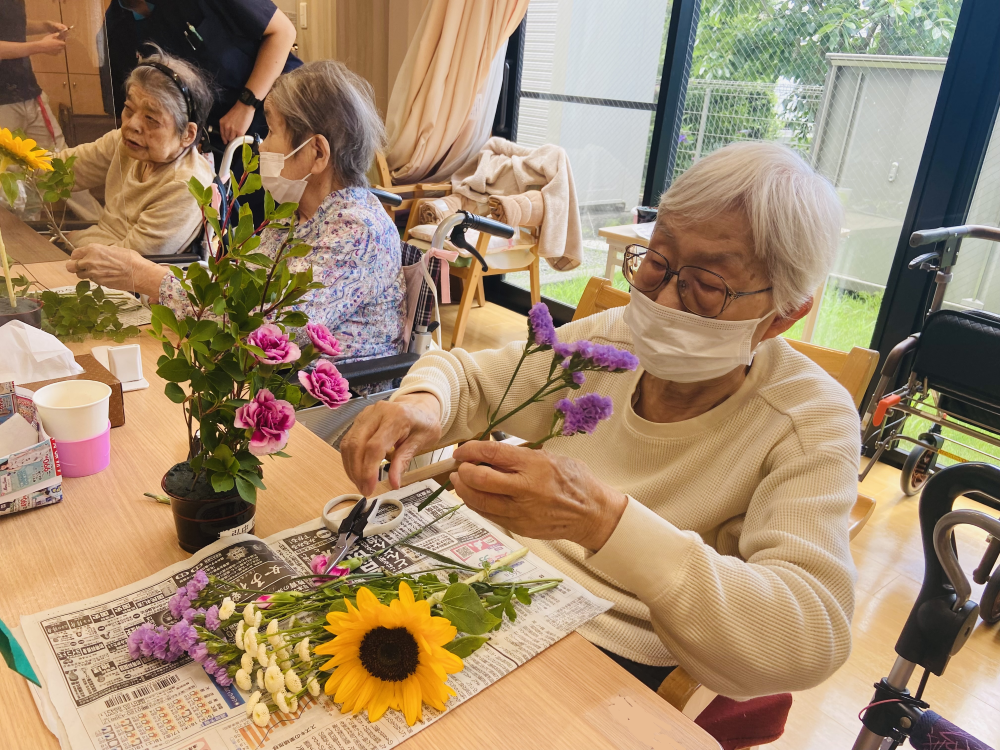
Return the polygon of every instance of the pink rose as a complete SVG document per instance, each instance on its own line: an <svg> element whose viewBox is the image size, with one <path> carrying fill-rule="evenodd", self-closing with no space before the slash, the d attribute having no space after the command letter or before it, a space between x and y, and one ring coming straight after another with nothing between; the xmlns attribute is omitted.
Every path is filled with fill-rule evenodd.
<svg viewBox="0 0 1000 750"><path fill-rule="evenodd" d="M299 371L298 377L301 384L309 394L330 408L335 408L348 401L350 397L348 381L342 376L334 365L326 360L320 360L315 367L312 372Z"/></svg>
<svg viewBox="0 0 1000 750"><path fill-rule="evenodd" d="M284 400L277 400L268 389L260 389L253 400L237 409L234 423L236 427L253 430L249 447L250 452L255 455L265 455L274 453L284 448L287 443L289 431L295 423L295 418L293 406Z"/></svg>
<svg viewBox="0 0 1000 750"><path fill-rule="evenodd" d="M299 347L295 344L276 325L268 323L261 326L247 337L247 344L255 346L263 350L265 354L265 358L255 355L257 359L264 364L273 365L291 362L298 360L301 354Z"/></svg>
<svg viewBox="0 0 1000 750"><path fill-rule="evenodd" d="M350 573L350 569L346 567L334 566L327 575L323 573L329 563L329 557L324 554L320 554L313 557L310 562L310 567L311 571L321 577L313 579L314 585L320 586L333 578L338 578L346 575Z"/></svg>
<svg viewBox="0 0 1000 750"><path fill-rule="evenodd" d="M341 355L342 351L339 342L324 325L320 324L308 323L306 326L307 333L315 349L321 353L331 356Z"/></svg>

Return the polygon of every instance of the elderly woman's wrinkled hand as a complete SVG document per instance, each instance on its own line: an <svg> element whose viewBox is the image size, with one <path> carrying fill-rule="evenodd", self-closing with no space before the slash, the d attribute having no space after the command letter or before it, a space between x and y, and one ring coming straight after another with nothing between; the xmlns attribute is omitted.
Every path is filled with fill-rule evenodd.
<svg viewBox="0 0 1000 750"><path fill-rule="evenodd" d="M590 550L599 550L607 541L616 527L627 505L627 496L599 481L584 463L568 457L497 442L470 441L457 448L453 458L464 463L450 477L455 492L468 506L496 524L521 536L544 540L564 539L578 543Z"/></svg>
<svg viewBox="0 0 1000 750"><path fill-rule="evenodd" d="M74 273L81 279L88 279L102 285L118 289L132 289L134 275L132 259L135 253L127 249L97 244L91 244L74 249L66 266L67 271Z"/></svg>

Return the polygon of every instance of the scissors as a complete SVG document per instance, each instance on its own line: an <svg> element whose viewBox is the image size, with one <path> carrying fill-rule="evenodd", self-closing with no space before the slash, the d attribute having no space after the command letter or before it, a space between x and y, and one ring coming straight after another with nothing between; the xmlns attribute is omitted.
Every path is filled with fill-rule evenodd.
<svg viewBox="0 0 1000 750"><path fill-rule="evenodd" d="M399 527L406 512L402 502L396 499L378 498L371 501L361 495L345 495L332 499L324 506L322 516L325 526L331 531L338 534L337 542L331 552L324 574L328 574L346 555L349 549L361 538L385 533ZM381 509L386 507L396 508L397 512L387 520L373 523ZM345 504L358 498L352 505Z"/></svg>

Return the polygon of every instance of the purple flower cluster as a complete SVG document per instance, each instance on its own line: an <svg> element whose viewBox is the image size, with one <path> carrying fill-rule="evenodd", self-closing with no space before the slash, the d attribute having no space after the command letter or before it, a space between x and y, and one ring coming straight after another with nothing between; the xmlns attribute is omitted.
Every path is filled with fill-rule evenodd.
<svg viewBox="0 0 1000 750"><path fill-rule="evenodd" d="M545 303L538 303L531 307L528 316L529 333L528 338L529 345L533 343L542 346L553 346L558 341L552 317Z"/></svg>
<svg viewBox="0 0 1000 750"><path fill-rule="evenodd" d="M204 570L198 570L185 586L178 587L168 603L168 609L175 619L185 619L190 620L197 611L192 608L192 603L208 584L209 580ZM186 616L189 611L193 612L191 616Z"/></svg>
<svg viewBox="0 0 1000 750"><path fill-rule="evenodd" d="M584 340L568 343L556 343L553 347L553 351L556 357L562 358L561 366L565 369L576 371L583 370L596 370L608 372L618 372L635 370L639 364L637 357L630 352L618 349L612 345L597 344Z"/></svg>
<svg viewBox="0 0 1000 750"><path fill-rule="evenodd" d="M573 400L563 398L555 404L555 409L563 415L563 422L560 435L567 436L582 433L592 434L600 422L609 418L613 411L613 403L610 398L594 393L590 393Z"/></svg>
<svg viewBox="0 0 1000 750"><path fill-rule="evenodd" d="M186 654L200 663L219 685L226 686L233 683L225 666L219 664L210 658L207 646L199 640L196 628L186 620L181 620L168 629L162 626L156 626L147 622L132 632L127 641L128 652L131 659L135 660L141 657L150 657L169 662L174 662Z"/></svg>

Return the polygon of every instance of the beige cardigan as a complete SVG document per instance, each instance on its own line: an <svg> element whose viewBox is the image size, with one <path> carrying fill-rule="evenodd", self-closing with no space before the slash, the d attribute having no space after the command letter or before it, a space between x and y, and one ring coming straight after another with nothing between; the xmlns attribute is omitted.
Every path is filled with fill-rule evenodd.
<svg viewBox="0 0 1000 750"><path fill-rule="evenodd" d="M857 494L857 464L860 451L859 418L849 394L822 370L779 338L762 343L745 382L733 396L705 414L675 424L650 423L637 415L630 404L639 373L587 373L584 388L576 394L557 393L549 401L593 391L612 398L615 414L592 434L552 439L544 450L581 459L604 482L630 496L627 509L607 543L595 554L572 542L520 539L536 554L615 606L579 629L589 641L627 658L651 665L679 664L712 690L738 699L814 687L840 666L850 654L855 572L849 547L848 516ZM404 379L398 394L427 391L441 400L445 438L452 442L481 432L501 396L525 344L471 354L459 349L424 354ZM579 320L559 330L560 341L585 339L631 349L631 335L620 308ZM502 430L530 441L542 437L551 426L552 404L529 407L504 424ZM521 404L546 378L551 358L541 353L526 360L504 404Z"/></svg>
<svg viewBox="0 0 1000 750"><path fill-rule="evenodd" d="M69 240L78 247L91 243L117 246L132 249L144 255L164 255L182 252L201 231L201 214L186 184L193 175L204 185L210 184L214 174L207 160L191 147L171 163L159 167L143 181L139 179L141 163L129 157L122 141L120 130L113 130L94 142L63 150L58 154L59 158L77 157L74 166L77 190L105 187L105 209L97 225L69 234Z"/></svg>

